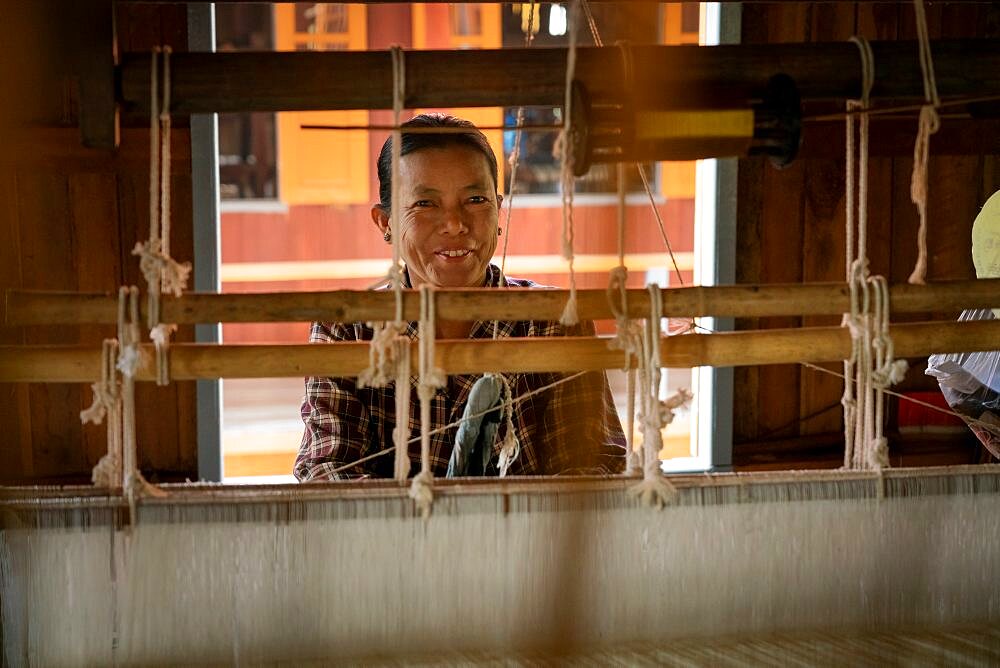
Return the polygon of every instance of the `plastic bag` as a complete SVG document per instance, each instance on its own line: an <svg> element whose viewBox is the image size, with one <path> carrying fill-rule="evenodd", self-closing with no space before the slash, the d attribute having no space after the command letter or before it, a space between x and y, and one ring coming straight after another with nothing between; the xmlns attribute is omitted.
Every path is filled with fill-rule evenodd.
<svg viewBox="0 0 1000 668"><path fill-rule="evenodd" d="M1000 350L982 352L937 354L929 356L926 374L935 377L947 402L955 412L959 414L987 449L996 457L1000 458ZM991 309L964 310L958 321L983 320L997 319Z"/></svg>

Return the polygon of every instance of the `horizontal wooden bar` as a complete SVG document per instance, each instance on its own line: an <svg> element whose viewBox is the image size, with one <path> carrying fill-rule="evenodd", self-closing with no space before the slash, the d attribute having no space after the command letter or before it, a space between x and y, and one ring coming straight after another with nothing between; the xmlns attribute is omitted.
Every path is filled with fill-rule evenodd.
<svg viewBox="0 0 1000 668"><path fill-rule="evenodd" d="M384 109L392 107L392 59L387 51L176 53L171 58L172 112L183 114L221 112L347 109ZM857 46L847 42L701 46L634 45L631 49L633 79L632 98L640 109L743 107L759 97L769 79L779 72L793 77L803 100L857 98L860 94L860 64ZM559 106L564 103L566 48L519 48L470 50L407 50L405 108L543 105ZM942 97L1000 94L1000 39L938 40L932 43L937 88ZM872 99L923 98L923 83L916 41L884 41L872 43L876 73ZM576 76L595 98L620 95L623 78L622 51L617 47L578 48ZM150 54L124 53L119 67L120 101L126 111L149 111Z"/></svg>
<svg viewBox="0 0 1000 668"><path fill-rule="evenodd" d="M238 293L188 293L179 298L164 296L162 304L162 321L180 324L247 322L292 322L297 321L358 322L394 319L396 297L389 291L344 290L324 292ZM667 317L720 316L743 317L829 315L850 311L847 285L830 283L684 287L662 289L663 313ZM567 290L517 289L441 289L436 292L436 314L441 320L558 320L569 295ZM3 323L8 325L111 324L117 321L117 297L111 295L7 290ZM898 284L890 287L891 311L900 313L957 311L968 308L1000 308L1000 278L930 283L925 285ZM605 289L578 290L578 314L587 321L613 318ZM627 298L630 317L647 317L650 305L646 289L629 289ZM404 292L404 317L415 321L419 315L419 294L411 289Z"/></svg>
<svg viewBox="0 0 1000 668"><path fill-rule="evenodd" d="M327 344L253 345L173 344L170 349L170 375L173 380L326 376L356 376L369 364L368 342ZM661 361L664 367L687 368L698 366L720 367L834 361L850 356L851 340L847 328L828 327L682 335L664 338L661 344ZM611 349L605 337L439 341L436 346L436 363L448 374L535 372L561 373L622 368L624 360L623 352ZM0 382L91 382L99 378L101 353L98 346L0 346ZM958 352L996 349L1000 340L1000 321L901 323L890 328L897 357L923 356L937 352ZM142 345L137 380L148 381L156 379L153 346ZM417 368L417 351L413 351L414 372Z"/></svg>

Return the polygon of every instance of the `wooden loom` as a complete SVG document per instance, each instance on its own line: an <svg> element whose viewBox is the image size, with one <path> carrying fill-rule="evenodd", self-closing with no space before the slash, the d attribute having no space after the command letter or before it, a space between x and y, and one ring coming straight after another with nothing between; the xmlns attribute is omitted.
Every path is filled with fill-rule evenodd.
<svg viewBox="0 0 1000 668"><path fill-rule="evenodd" d="M582 652L656 662L664 645L695 636L713 636L707 647L676 644L678 656L713 661L712 644L744 663L796 652L832 663L864 644L876 659L919 651L930 637L937 647L913 656L988 660L1000 650L995 626L1000 593L994 578L1000 558L995 502L1000 490L1000 469L979 467L964 469L815 474L687 476L676 481L682 492L675 505L660 514L639 509L626 495L627 479L466 481L441 482L432 519L422 524L402 487L392 482L237 490L205 485L166 486L167 499L139 499L134 515L118 493L91 488L3 490L0 543L5 653L15 663L266 662L425 655L454 661ZM391 313L390 295L329 293L317 295L189 295L164 302L164 321L181 322L386 319ZM171 348L171 377L184 378L356 373L365 365L366 345L254 347L176 345ZM663 364L679 366L759 364L843 359L850 337L839 327L807 330L692 335L664 341ZM439 363L450 373L617 368L622 360L601 339L571 341L459 342L438 344ZM846 286L703 287L665 292L663 311L671 316L841 313L846 309ZM84 382L99 377L97 347L19 347L0 349L0 378L7 381ZM439 317L556 319L566 293L501 294L468 290L441 293ZM115 301L105 296L8 293L8 323L114 322ZM995 348L1000 332L996 323L927 323L899 326L893 334L900 355ZM894 312L994 305L1000 280L893 288ZM609 317L604 292L581 293L581 318ZM638 290L628 300L637 318L649 310ZM144 349L140 380L153 379L152 354ZM178 108L184 109L184 68L177 63ZM361 102L383 105L388 84ZM546 70L553 73L565 56L553 53ZM416 316L416 295L408 296L407 317ZM218 81L202 90L227 98ZM270 54L258 61L278 63L283 56Z"/></svg>

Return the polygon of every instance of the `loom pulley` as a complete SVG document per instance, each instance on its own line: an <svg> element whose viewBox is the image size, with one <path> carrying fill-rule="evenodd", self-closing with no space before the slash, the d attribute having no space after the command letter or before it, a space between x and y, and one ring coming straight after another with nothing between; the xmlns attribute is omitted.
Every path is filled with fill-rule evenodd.
<svg viewBox="0 0 1000 668"><path fill-rule="evenodd" d="M784 74L777 74L770 79L761 94L743 107L675 109L642 108L634 104L627 93L617 98L595 95L579 80L573 82L573 169L576 176L584 176L592 165L616 162L676 161L718 157L765 155L775 167L782 168L792 163L798 150L801 134L801 105L797 86L792 78Z"/></svg>

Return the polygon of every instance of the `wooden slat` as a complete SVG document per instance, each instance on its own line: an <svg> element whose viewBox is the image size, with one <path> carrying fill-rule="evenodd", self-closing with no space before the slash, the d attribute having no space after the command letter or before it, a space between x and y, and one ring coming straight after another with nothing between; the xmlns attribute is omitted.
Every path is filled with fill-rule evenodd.
<svg viewBox="0 0 1000 668"><path fill-rule="evenodd" d="M356 322L394 319L395 297L391 291L347 291L276 293L188 293L180 298L162 297L162 321L183 324L226 322ZM847 284L818 283L810 284L726 286L698 286L662 289L664 315L668 317L697 316L786 316L780 321L789 327L799 315L836 315L850 310ZM558 320L570 292L564 290L441 289L435 294L437 317L443 320ZM11 290L6 293L6 325L115 323L117 298L108 294L44 292ZM1000 298L1000 279L984 279L915 285L899 284L889 288L893 313L941 311L995 306ZM614 318L604 289L578 290L578 311L582 319L597 320ZM649 310L648 291L631 288L627 294L630 317L647 317ZM419 293L409 289L403 292L403 311L405 319L416 320L419 316ZM843 259L835 267L829 275L842 272Z"/></svg>
<svg viewBox="0 0 1000 668"><path fill-rule="evenodd" d="M170 351L170 370L172 379L302 377L312 375L357 376L369 363L369 344L364 341L326 344L282 345L243 345L173 344ZM697 366L786 365L790 362L824 362L842 359L851 353L850 333L843 327L830 327L684 335L665 338L661 343L661 362L665 367L688 368ZM592 337L441 341L436 346L437 365L449 375L494 372L568 372L622 368L624 354L610 348L608 339ZM88 346L0 346L0 382L25 382L62 383L93 381L99 376L100 348ZM1000 338L1000 321L979 321L975 322L919 323L893 326L890 331L898 357L926 355L936 352L991 350ZM156 378L153 346L144 344L140 350L140 364L135 378L147 382ZM414 372L417 368L417 356L414 351Z"/></svg>
<svg viewBox="0 0 1000 668"><path fill-rule="evenodd" d="M387 52L346 52L176 53L172 60L173 109L178 113L336 109L380 109L392 107L391 59ZM633 46L636 103L641 106L696 108L706 105L744 105L758 95L767 80L779 71L795 79L803 99L841 99L859 96L858 48L848 43L720 46ZM566 49L521 49L406 52L406 108L538 105L561 105L564 97ZM1000 93L1000 40L954 40L934 42L937 87L943 97ZM914 42L873 42L877 75L873 95L877 98L921 98L924 91ZM576 75L594 95L620 94L621 54L617 47L578 49ZM131 111L148 111L150 55L126 52L120 61L121 101Z"/></svg>

